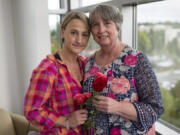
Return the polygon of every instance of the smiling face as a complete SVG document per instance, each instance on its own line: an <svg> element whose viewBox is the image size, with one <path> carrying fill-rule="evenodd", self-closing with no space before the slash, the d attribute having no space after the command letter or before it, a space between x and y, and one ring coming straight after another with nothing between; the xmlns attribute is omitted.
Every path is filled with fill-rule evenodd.
<svg viewBox="0 0 180 135"><path fill-rule="evenodd" d="M70 52L74 54L78 54L82 52L85 48L87 45L89 37L88 27L82 20L78 19L72 19L67 25L64 29L61 29L61 38L64 39L64 43L63 47L65 50Z"/></svg>
<svg viewBox="0 0 180 135"><path fill-rule="evenodd" d="M111 20L104 20L99 16L97 14L96 19L91 26L91 29L94 40L98 43L101 47L115 44L118 39L118 36L119 32L116 24Z"/></svg>

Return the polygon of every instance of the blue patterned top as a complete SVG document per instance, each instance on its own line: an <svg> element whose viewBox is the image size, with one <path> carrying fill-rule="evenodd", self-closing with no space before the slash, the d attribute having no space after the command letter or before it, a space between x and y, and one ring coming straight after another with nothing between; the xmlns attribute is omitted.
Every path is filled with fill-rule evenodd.
<svg viewBox="0 0 180 135"><path fill-rule="evenodd" d="M104 113L102 112L98 113L96 117L96 134L101 135L140 135L145 134L151 128L154 123L160 116L164 110L162 104L160 89L155 75L153 71L150 63L146 56L142 53L138 52L127 45L126 45L118 57L110 64L106 66L103 72L108 78L108 82L106 88L99 94L110 97L119 101L130 101L134 106L137 112L138 118L138 122L126 119L118 115ZM86 63L85 70L85 75L83 87L83 92L91 92L92 83L94 79L95 72L100 72L100 66L95 63L95 54L94 54L88 58ZM91 116L89 113L89 119L91 122ZM93 109L92 106L87 109Z"/></svg>

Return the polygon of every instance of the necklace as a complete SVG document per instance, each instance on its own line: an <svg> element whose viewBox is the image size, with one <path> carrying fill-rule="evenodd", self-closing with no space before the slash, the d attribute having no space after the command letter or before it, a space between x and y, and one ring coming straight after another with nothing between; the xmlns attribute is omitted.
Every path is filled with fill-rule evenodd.
<svg viewBox="0 0 180 135"><path fill-rule="evenodd" d="M100 72L103 73L104 73L105 67L104 65L100 67Z"/></svg>
<svg viewBox="0 0 180 135"><path fill-rule="evenodd" d="M78 57L76 61L72 62L73 61L69 62L70 61L66 60L66 56L65 58L62 52L63 51L59 51L59 54L64 64L66 65L68 72L72 75L74 79L80 82L82 79L82 71L81 71L78 59Z"/></svg>

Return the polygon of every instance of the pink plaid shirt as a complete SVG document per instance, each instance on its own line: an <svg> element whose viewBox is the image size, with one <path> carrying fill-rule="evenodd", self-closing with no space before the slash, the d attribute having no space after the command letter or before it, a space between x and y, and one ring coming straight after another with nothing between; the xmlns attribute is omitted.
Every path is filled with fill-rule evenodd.
<svg viewBox="0 0 180 135"><path fill-rule="evenodd" d="M40 128L40 131L41 129L40 135L75 135L80 134L80 128L77 128L73 130L66 130L66 128L56 127L54 125L57 119L61 116L67 116L74 111L78 109L78 107L74 104L73 100L73 96L77 95L76 94L81 92L82 88L80 82L76 81L72 76L71 71L68 71L67 67L62 61L58 60L53 56L55 55L48 55L45 59L41 61L40 65L33 71L31 78L29 87L25 97L24 108L24 113L26 118L34 125ZM82 57L78 57L79 62L82 70L83 72L83 61Z"/></svg>

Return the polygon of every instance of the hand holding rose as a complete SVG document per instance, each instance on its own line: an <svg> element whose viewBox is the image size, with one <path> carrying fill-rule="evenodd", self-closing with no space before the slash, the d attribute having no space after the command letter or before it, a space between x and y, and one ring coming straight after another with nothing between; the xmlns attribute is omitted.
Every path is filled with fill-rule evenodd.
<svg viewBox="0 0 180 135"><path fill-rule="evenodd" d="M110 97L100 96L96 96L94 100L93 99L93 104L97 110L103 112L111 114L119 115L127 119L134 120L134 121L138 121L137 114L135 109L132 103L128 101L117 101L114 99Z"/></svg>
<svg viewBox="0 0 180 135"><path fill-rule="evenodd" d="M78 110L69 115L68 119L69 121L69 126L70 128L74 128L78 127L78 126L83 124L83 122L84 124L87 119L87 114L88 114L87 110L83 109L79 109L81 110Z"/></svg>
<svg viewBox="0 0 180 135"><path fill-rule="evenodd" d="M82 93L77 94L73 97L74 101L77 105L80 105L81 109L85 107L93 105L92 104L92 100L96 97L99 93L100 92L106 87L107 83L107 76L99 72L97 72L95 76L94 80L92 84L92 93L88 93L88 92L81 94ZM89 121L85 122L87 119L87 113L80 112L82 113L78 114L74 114L74 118L69 120L71 120L71 122L70 124L74 125L78 124L80 125L84 123L83 128L83 129L86 133L88 129L89 134L93 135L94 134L96 115L99 112L95 109L90 112L91 116L92 114L92 119L91 124ZM77 118L82 118L80 119L75 119ZM73 127L72 125L71 127Z"/></svg>
<svg viewBox="0 0 180 135"><path fill-rule="evenodd" d="M93 104L97 110L102 112L114 114L117 114L118 111L120 106L120 102L117 101L109 97L101 96L96 96L94 100L93 99Z"/></svg>
<svg viewBox="0 0 180 135"><path fill-rule="evenodd" d="M83 109L84 104L85 105L89 98L91 98L92 94L91 93L87 93L88 92L81 94L82 93L76 94L73 98L73 99L77 106L78 105L79 105L81 109L74 112L68 117L69 122L69 126L72 128L76 128L76 127L85 123L86 122L88 113L87 110Z"/></svg>

